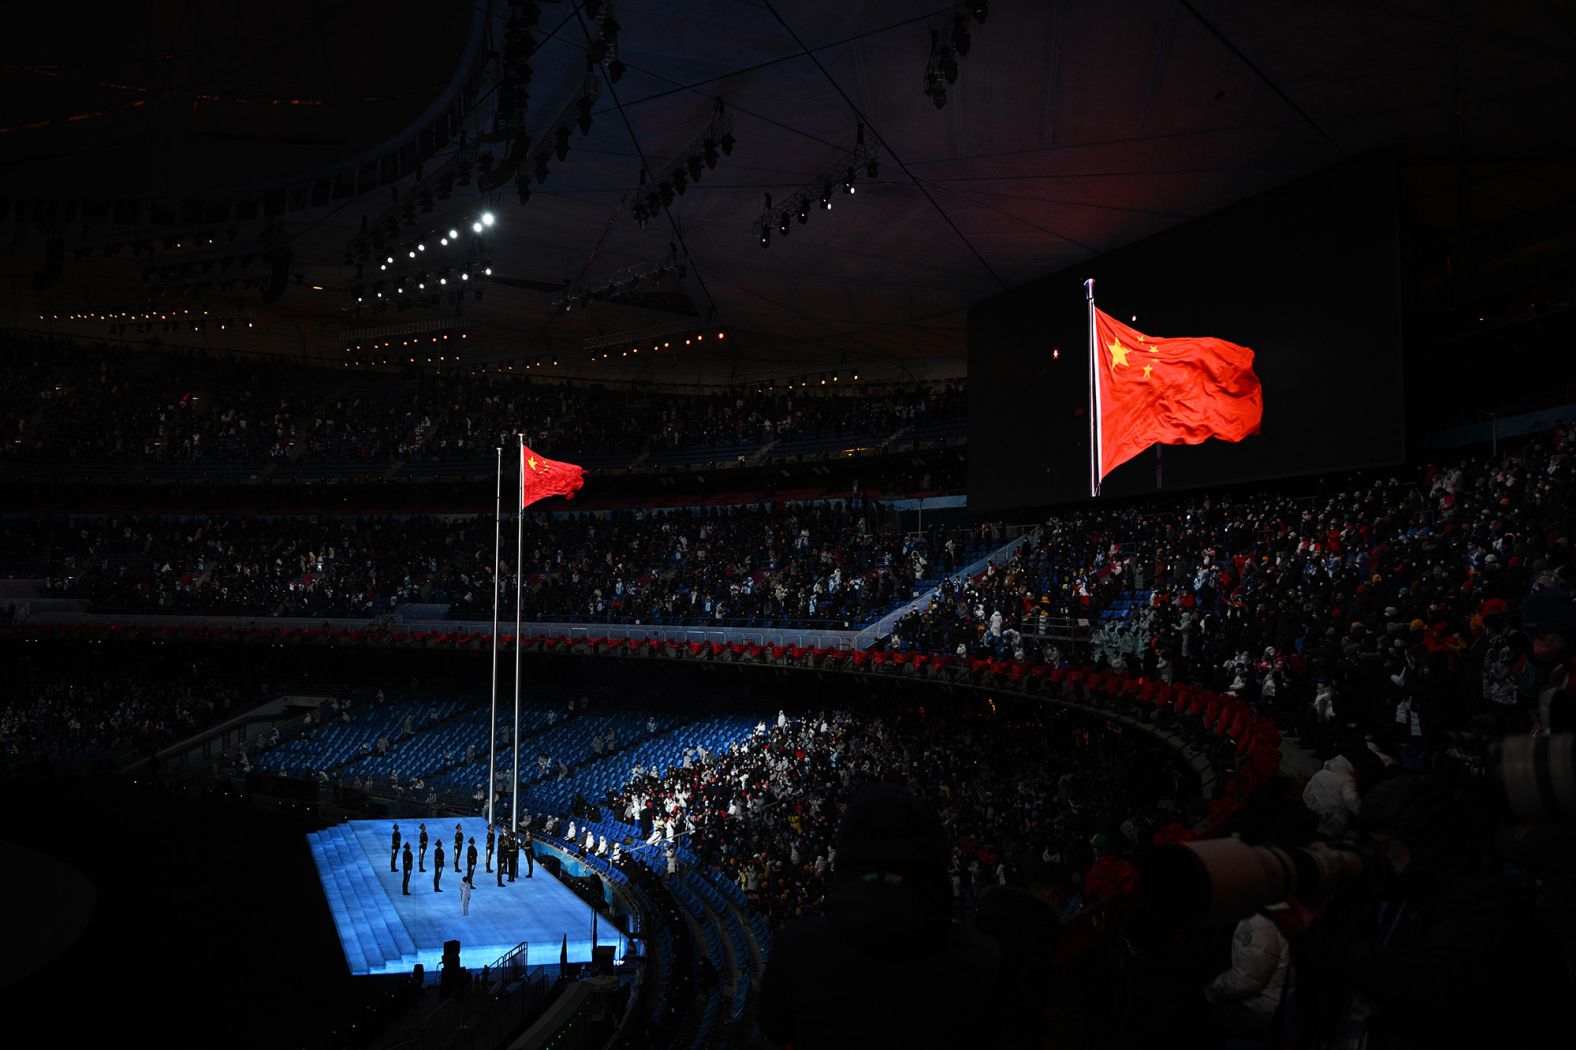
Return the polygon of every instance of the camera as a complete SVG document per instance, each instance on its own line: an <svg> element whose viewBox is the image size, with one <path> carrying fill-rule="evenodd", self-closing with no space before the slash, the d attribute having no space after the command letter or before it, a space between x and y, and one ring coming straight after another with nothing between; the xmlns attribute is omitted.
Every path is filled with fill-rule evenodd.
<svg viewBox="0 0 1576 1050"><path fill-rule="evenodd" d="M1364 880L1366 874L1385 870L1372 843L1362 842L1332 846L1320 842L1304 848L1255 847L1234 838L1228 838L1159 846L1144 867L1142 883L1146 903L1159 914L1181 923L1232 923L1294 895L1307 898Z"/></svg>
<svg viewBox="0 0 1576 1050"><path fill-rule="evenodd" d="M1484 760L1487 778L1497 786L1512 816L1521 824L1545 824L1576 820L1576 733L1564 733L1551 736L1514 736L1489 746Z"/></svg>

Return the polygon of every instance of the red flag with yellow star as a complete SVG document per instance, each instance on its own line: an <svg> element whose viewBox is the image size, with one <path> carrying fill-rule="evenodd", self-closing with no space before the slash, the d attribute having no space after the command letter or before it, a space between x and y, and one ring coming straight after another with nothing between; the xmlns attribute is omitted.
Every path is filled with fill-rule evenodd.
<svg viewBox="0 0 1576 1050"><path fill-rule="evenodd" d="M584 468L578 465L547 459L521 444L521 509L527 507L535 501L554 495L562 495L570 499L584 484Z"/></svg>
<svg viewBox="0 0 1576 1050"><path fill-rule="evenodd" d="M1253 350L1215 337L1148 337L1095 308L1097 397L1101 478L1152 444L1200 444L1211 437L1235 443L1259 432L1263 408L1261 383L1253 368Z"/></svg>

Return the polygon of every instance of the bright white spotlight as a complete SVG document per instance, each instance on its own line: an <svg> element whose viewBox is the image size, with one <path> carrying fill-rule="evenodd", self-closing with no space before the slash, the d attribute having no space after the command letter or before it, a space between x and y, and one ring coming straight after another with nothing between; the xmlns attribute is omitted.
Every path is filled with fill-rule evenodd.
<svg viewBox="0 0 1576 1050"><path fill-rule="evenodd" d="M459 235L457 230L451 228L448 232L448 238L452 240L457 239Z"/></svg>
<svg viewBox="0 0 1576 1050"><path fill-rule="evenodd" d="M486 226L492 226L495 220L493 214L490 212L484 212L481 217L481 222Z"/></svg>
<svg viewBox="0 0 1576 1050"><path fill-rule="evenodd" d="M468 273L463 272L460 276L462 281L468 280Z"/></svg>
<svg viewBox="0 0 1576 1050"><path fill-rule="evenodd" d="M490 266L484 268L484 273L487 277L492 275L492 270Z"/></svg>
<svg viewBox="0 0 1576 1050"><path fill-rule="evenodd" d="M447 246L449 242L447 237L443 237L445 238L440 238L440 246Z"/></svg>
<svg viewBox="0 0 1576 1050"><path fill-rule="evenodd" d="M416 253L413 249L408 252L410 258L414 259L416 257Z"/></svg>
<svg viewBox="0 0 1576 1050"><path fill-rule="evenodd" d="M425 247L424 243L418 243L417 247L417 251L425 251Z"/></svg>
<svg viewBox="0 0 1576 1050"><path fill-rule="evenodd" d="M481 222L477 221L478 222L473 222L472 226L473 232L478 234L482 232L483 227Z"/></svg>

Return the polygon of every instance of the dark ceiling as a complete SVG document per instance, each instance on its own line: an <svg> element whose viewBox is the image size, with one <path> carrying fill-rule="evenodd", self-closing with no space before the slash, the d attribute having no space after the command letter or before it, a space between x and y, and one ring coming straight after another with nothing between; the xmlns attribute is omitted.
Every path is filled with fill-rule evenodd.
<svg viewBox="0 0 1576 1050"><path fill-rule="evenodd" d="M464 185L418 221L439 231L488 210L498 219L485 241L495 279L460 306L480 353L559 358L559 371L657 374L885 362L920 372L960 372L968 304L1351 157L1391 149L1408 174L1431 268L1474 242L1475 224L1521 221L1511 256L1563 237L1571 201L1576 15L1556 0L1293 4L1155 0L994 0L939 111L922 84L932 29L945 25L954 5L812 0L613 0L622 79L602 82L591 128L522 205L511 184L484 196ZM238 226L243 243L263 221L208 223L197 209L139 210L129 226L110 208L47 211L52 198L222 201L371 155L421 121L464 66L472 8L391 3L287 3L248 8L170 0L122 6L116 24L81 45L58 33L5 43L0 162L5 168L4 324L104 336L102 322L54 322L53 314L138 309L149 294L130 253L93 250L140 236L178 260L164 240ZM343 260L361 226L418 185L415 177L277 215L293 278L276 303L261 304L258 292L206 293L202 304L245 301L257 324L228 343L205 331L179 339L247 350L339 355L357 289L372 283ZM581 89L590 24L581 4L542 2L526 126L538 138ZM719 95L734 116L737 147L642 231L631 215L640 168L661 169L707 126ZM881 168L764 250L752 228L768 192L779 202L847 157L862 117ZM595 334L694 321L727 327L730 349L591 364L580 343ZM562 313L552 290L663 256L671 242L688 249L688 274L637 304L604 302ZM464 131L472 144L490 129L498 66L483 53ZM57 279L32 287L47 258L48 214L60 215L65 257ZM505 4L484 18L487 50L501 49ZM440 316L414 309L362 317L380 326Z"/></svg>

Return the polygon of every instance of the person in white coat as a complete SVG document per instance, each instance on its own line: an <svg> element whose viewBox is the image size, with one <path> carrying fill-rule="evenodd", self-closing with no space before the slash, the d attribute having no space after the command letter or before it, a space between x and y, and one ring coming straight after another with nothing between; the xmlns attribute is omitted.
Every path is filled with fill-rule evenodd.
<svg viewBox="0 0 1576 1050"><path fill-rule="evenodd" d="M1230 966L1205 986L1205 996L1222 1036L1260 1040L1269 1037L1284 989L1290 960L1290 945L1272 919L1262 912L1239 921L1233 935Z"/></svg>
<svg viewBox="0 0 1576 1050"><path fill-rule="evenodd" d="M468 916L469 908L473 887L472 881L470 876L466 876L462 881L460 891L460 900L462 908L462 916Z"/></svg>
<svg viewBox="0 0 1576 1050"><path fill-rule="evenodd" d="M1361 805L1361 798L1357 766L1344 752L1331 759L1309 779L1303 794L1303 803L1318 817L1318 834L1335 839L1343 836L1356 817Z"/></svg>

